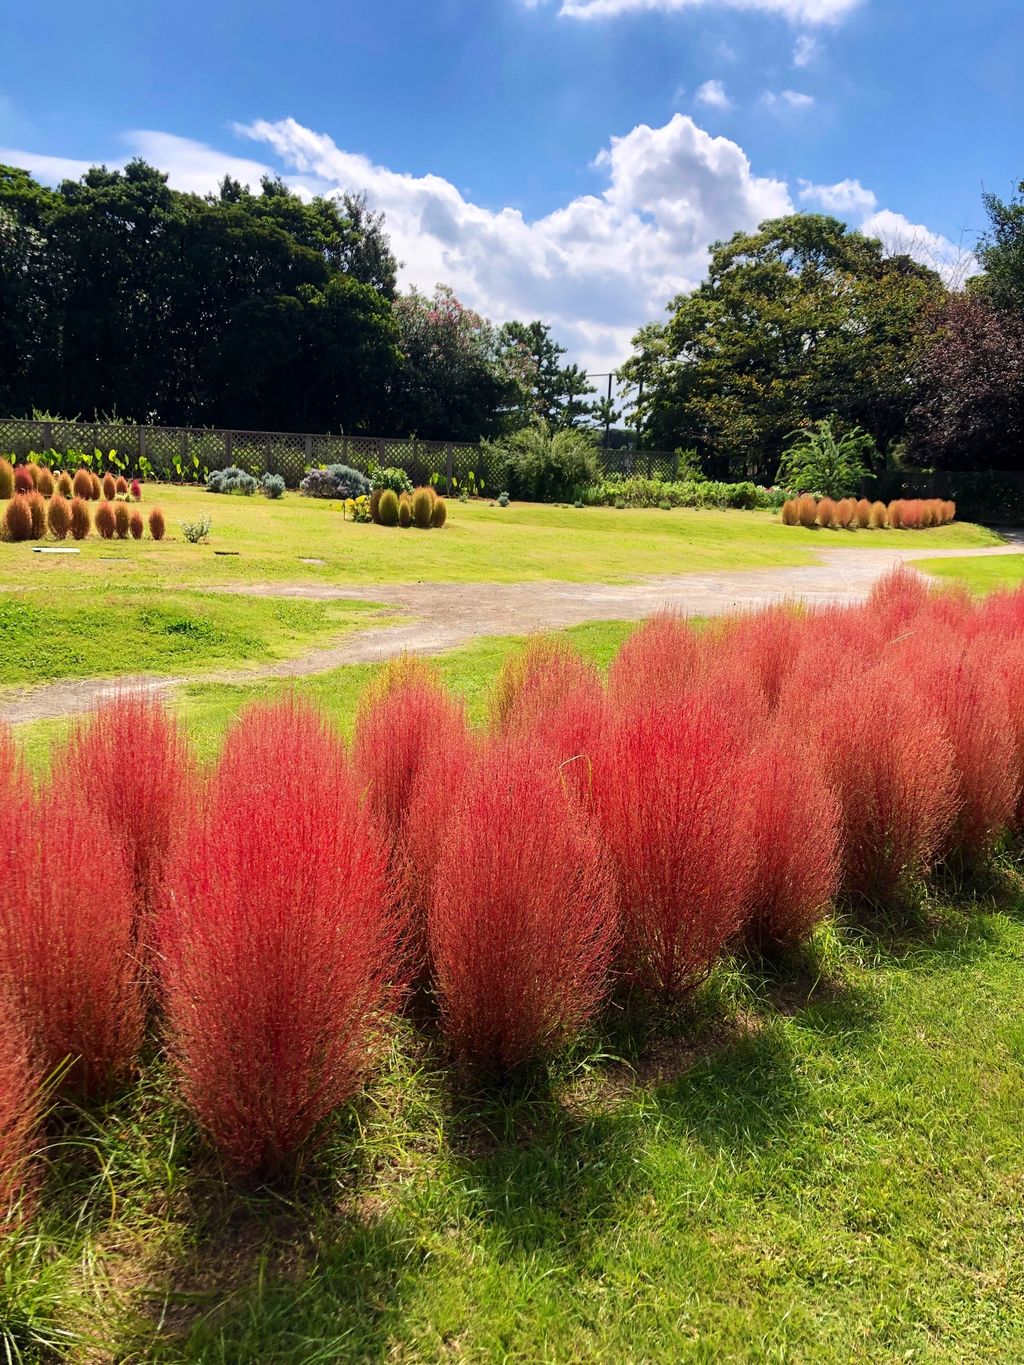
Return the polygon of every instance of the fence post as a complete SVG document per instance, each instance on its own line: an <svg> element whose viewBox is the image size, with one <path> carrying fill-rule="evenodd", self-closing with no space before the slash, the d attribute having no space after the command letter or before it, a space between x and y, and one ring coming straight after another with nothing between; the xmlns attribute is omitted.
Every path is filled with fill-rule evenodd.
<svg viewBox="0 0 1024 1365"><path fill-rule="evenodd" d="M312 434L306 433L304 439L305 458L307 465L312 466L313 460L313 439Z"/></svg>
<svg viewBox="0 0 1024 1365"><path fill-rule="evenodd" d="M446 486L446 496L450 496L451 488L451 482L453 471L453 448L451 442L446 442L446 466L445 470Z"/></svg>
<svg viewBox="0 0 1024 1365"><path fill-rule="evenodd" d="M53 448L52 433L52 424L48 422L41 423L42 441L42 447L44 451Z"/></svg>

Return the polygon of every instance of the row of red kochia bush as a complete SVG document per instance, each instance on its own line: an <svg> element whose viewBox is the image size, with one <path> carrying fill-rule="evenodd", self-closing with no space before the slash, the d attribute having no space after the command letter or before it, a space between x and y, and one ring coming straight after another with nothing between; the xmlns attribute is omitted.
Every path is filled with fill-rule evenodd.
<svg viewBox="0 0 1024 1365"><path fill-rule="evenodd" d="M70 537L77 541L86 539L93 528L103 539L142 539L145 529L142 513L124 500L100 502L93 517L87 501L78 497L68 500L56 492L47 501L39 491L15 494L7 503L3 517L1 538L14 542L43 539L49 533L54 540L63 541ZM149 511L148 522L151 537L155 540L163 539L166 527L161 508L155 507Z"/></svg>
<svg viewBox="0 0 1024 1365"><path fill-rule="evenodd" d="M785 501L781 511L781 519L785 524L836 529L921 529L949 524L956 518L956 503L940 499L898 499L888 503L851 498L836 500L827 497L818 499L808 493Z"/></svg>
<svg viewBox="0 0 1024 1365"><path fill-rule="evenodd" d="M6 459L0 457L0 500L6 500L17 494L29 494L35 491L47 499L58 493L66 499L77 497L87 500L98 500L102 497L111 502L118 496L129 497L136 502L142 500L142 486L138 479L128 480L123 476L108 472L102 476L84 468L79 468L73 475L65 470L55 473L47 467L31 461L14 466Z"/></svg>
<svg viewBox="0 0 1024 1365"><path fill-rule="evenodd" d="M61 1087L88 1102L128 1082L148 1028L158 1031L193 1116L231 1168L272 1172L357 1090L374 1064L391 1015L413 991L428 1003L458 1065L495 1075L553 1053L594 1022L612 990L630 988L663 999L685 998L729 951L779 954L808 937L833 905L899 907L939 862L974 870L1024 824L1024 591L997 594L978 604L958 593L930 596L919 577L902 570L880 584L862 608L770 609L695 631L673 616L651 618L625 642L605 679L564 644L540 640L510 661L496 684L487 732L471 731L462 707L424 663L405 660L385 669L361 702L351 752L322 714L294 699L253 706L232 726L215 769L201 774L176 722L155 703L129 695L106 706L55 751L50 779L33 790L8 736L0 744L0 800L15 838L0 846L0 1199L29 1208L38 1171L26 1157L39 1138L39 1081L64 1063Z"/></svg>

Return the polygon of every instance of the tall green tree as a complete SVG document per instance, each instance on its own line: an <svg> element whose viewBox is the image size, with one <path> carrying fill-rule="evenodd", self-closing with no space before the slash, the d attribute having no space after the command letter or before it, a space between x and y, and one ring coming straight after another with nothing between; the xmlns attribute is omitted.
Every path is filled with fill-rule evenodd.
<svg viewBox="0 0 1024 1365"><path fill-rule="evenodd" d="M998 309L1024 315L1024 181L1021 181L1014 197L1005 202L991 192L983 196L983 201L989 220L989 227L979 243L977 255L985 273L973 283L973 290Z"/></svg>
<svg viewBox="0 0 1024 1365"><path fill-rule="evenodd" d="M500 342L510 350L523 352L533 365L530 398L531 413L553 430L582 426L593 413L594 405L587 400L596 392L584 372L578 365L561 363L567 349L553 340L550 327L538 320L527 323L515 321L507 323L501 329Z"/></svg>
<svg viewBox="0 0 1024 1365"><path fill-rule="evenodd" d="M647 326L636 337L634 354L621 373L642 395L637 413L645 445L660 448L695 447L708 473L773 477L790 431L831 416L843 427L863 426L883 453L903 437L913 397L909 378L921 343L919 325L923 312L946 295L939 275L902 255L886 256L880 243L825 215L790 215L712 246L708 278L696 291L672 301L668 324Z"/></svg>

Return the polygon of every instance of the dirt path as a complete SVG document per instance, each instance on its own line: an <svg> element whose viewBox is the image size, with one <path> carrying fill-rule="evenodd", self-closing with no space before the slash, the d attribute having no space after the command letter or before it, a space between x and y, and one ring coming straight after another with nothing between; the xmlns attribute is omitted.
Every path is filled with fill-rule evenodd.
<svg viewBox="0 0 1024 1365"><path fill-rule="evenodd" d="M897 564L927 558L1000 556L1024 551L1024 533L1009 533L1008 545L970 550L900 549L830 549L815 552L815 563L799 567L652 577L625 584L555 582L438 584L429 582L364 586L272 583L224 590L243 594L316 600L342 599L376 602L410 620L353 632L336 642L282 662L178 677L127 676L114 680L72 680L7 691L0 696L0 720L17 723L88 711L125 686L162 693L191 682L243 683L312 675L341 665L378 662L405 652L436 654L484 636L524 634L602 620L637 620L665 608L700 617L746 610L787 599L812 604L862 601L876 580Z"/></svg>

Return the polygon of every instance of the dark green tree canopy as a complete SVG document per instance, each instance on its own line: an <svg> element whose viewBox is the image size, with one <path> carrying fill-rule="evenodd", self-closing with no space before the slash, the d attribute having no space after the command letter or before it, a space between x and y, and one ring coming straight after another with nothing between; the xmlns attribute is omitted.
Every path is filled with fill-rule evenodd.
<svg viewBox="0 0 1024 1365"><path fill-rule="evenodd" d="M533 376L529 398L532 415L554 430L579 426L595 413L594 404L587 401L595 391L584 372L576 364L564 365L561 361L567 349L553 340L550 327L538 320L527 323L512 321L502 327L500 337L502 344L509 349L520 348L529 359Z"/></svg>

